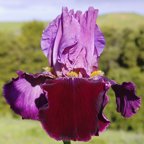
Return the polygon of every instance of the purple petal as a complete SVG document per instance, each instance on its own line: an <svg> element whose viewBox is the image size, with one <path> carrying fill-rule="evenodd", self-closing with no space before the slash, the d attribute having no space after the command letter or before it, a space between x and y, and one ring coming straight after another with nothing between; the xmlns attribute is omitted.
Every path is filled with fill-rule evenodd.
<svg viewBox="0 0 144 144"><path fill-rule="evenodd" d="M67 7L62 9L62 15L57 18L51 23L49 27L47 27L43 33L42 37L41 46L44 52L48 57L50 65L53 66L55 71L56 71L57 75L64 75L70 71L75 70L80 70L80 71L84 76L89 75L90 75L90 73L98 68L98 58L102 52L104 47L105 43L104 37L98 26L96 24L96 20L98 12L99 11L93 8L91 6L83 15L81 11L77 11L75 14L73 10L68 11Z"/></svg>
<svg viewBox="0 0 144 144"><path fill-rule="evenodd" d="M103 51L104 47L105 47L105 39L103 34L98 26L99 25L96 25L95 30L95 48L98 58L100 56Z"/></svg>
<svg viewBox="0 0 144 144"><path fill-rule="evenodd" d="M18 72L18 78L14 79L10 82L4 86L4 96L9 104L14 111L16 113L22 116L22 118L27 119L32 119L37 120L38 118L38 108L36 107L35 100L44 94L39 84L44 82L43 81L47 79L44 76L40 75L30 75L22 72ZM41 101L41 105L46 103L45 101Z"/></svg>
<svg viewBox="0 0 144 144"><path fill-rule="evenodd" d="M122 115L123 116L128 118L129 117L130 117L135 114L140 107L141 100L139 96L138 98L136 95L136 92L134 83L130 82L125 82L123 83L121 84L123 85L116 84L112 85L112 89L114 90L116 97L117 107L117 111L121 113Z"/></svg>
<svg viewBox="0 0 144 144"><path fill-rule="evenodd" d="M52 67L53 65L53 54L54 46L56 42L56 37L59 37L58 30L60 26L59 27L60 23L60 16L57 17L57 18L50 23L48 27L44 30L42 35L41 46L42 50L44 53L47 58L48 56L49 63Z"/></svg>
<svg viewBox="0 0 144 144"><path fill-rule="evenodd" d="M41 121L44 128L49 135L54 138L58 140L71 140L86 141L90 139L92 135L98 135L99 131L103 131L109 125L109 121L107 120L103 114L103 109L107 103L108 99L106 95L105 94L108 89L106 88L106 84L102 79L98 80L91 80L76 78L58 78L60 79L50 80L52 81L47 81L42 87L46 93L46 95L48 99L48 106L40 109L40 121Z"/></svg>

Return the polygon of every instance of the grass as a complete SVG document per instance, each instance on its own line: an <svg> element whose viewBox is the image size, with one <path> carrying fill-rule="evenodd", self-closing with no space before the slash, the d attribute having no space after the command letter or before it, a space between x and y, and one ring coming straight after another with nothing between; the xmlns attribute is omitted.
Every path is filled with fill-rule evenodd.
<svg viewBox="0 0 144 144"><path fill-rule="evenodd" d="M122 30L120 29L129 28L135 29L139 26L144 25L144 15L140 15L132 13L110 13L112 14L101 15L103 16L98 17L98 23L100 27L105 27L105 26L114 28L118 29Z"/></svg>
<svg viewBox="0 0 144 144"><path fill-rule="evenodd" d="M17 33L18 31L18 34L21 28L24 23L22 22L0 22L0 31L4 32L2 31L7 32L11 32L14 33L12 32Z"/></svg>
<svg viewBox="0 0 144 144"><path fill-rule="evenodd" d="M0 118L0 144L62 144L62 142L58 142L49 137L44 131L41 127L40 123L38 122L33 121L23 120L8 118ZM140 133L129 132L119 131L115 131L107 130L107 131L103 133L98 137L93 137L91 141L84 143L87 144L144 144L144 135ZM82 144L85 142L72 142L72 144Z"/></svg>

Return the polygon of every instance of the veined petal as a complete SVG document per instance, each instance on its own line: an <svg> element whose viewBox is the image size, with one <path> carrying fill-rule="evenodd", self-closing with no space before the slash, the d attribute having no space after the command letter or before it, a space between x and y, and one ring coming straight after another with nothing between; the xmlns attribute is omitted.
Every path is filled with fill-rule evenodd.
<svg viewBox="0 0 144 144"><path fill-rule="evenodd" d="M49 61L50 66L53 66L53 55L54 47L55 43L59 43L56 41L56 36L58 40L59 36L61 39L61 34L58 33L58 30L60 26L59 27L60 23L60 16L59 16L51 22L47 28L46 26L46 28L43 32L41 42L41 47L43 52L48 59Z"/></svg>
<svg viewBox="0 0 144 144"><path fill-rule="evenodd" d="M107 90L105 82L104 83L102 79L97 81L77 78L62 78L54 80L48 81L42 87L46 93L46 94L48 101L48 107L43 109L44 108L40 109L39 117L42 124L47 133L52 137L58 140L73 140L86 141L90 139L92 135L98 135L99 131L103 131L109 124L109 122L105 117L102 112L108 100L105 94Z"/></svg>
<svg viewBox="0 0 144 144"><path fill-rule="evenodd" d="M34 75L27 74L22 72L18 72L18 78L14 79L10 82L4 86L4 96L14 112L22 116L22 118L26 119L30 119L37 120L38 118L38 108L36 107L35 100L41 96L45 95L44 94L39 84L43 83L46 79L46 77L38 74ZM40 102L42 103L37 105L42 105L46 103L48 101L44 100Z"/></svg>
<svg viewBox="0 0 144 144"><path fill-rule="evenodd" d="M136 113L140 107L141 101L140 97L137 97L136 94L135 87L134 83L130 82L125 82L121 84L122 85L116 84L112 85L112 89L114 90L116 96L117 110L117 111L121 113L121 115L128 118L129 117L130 117Z"/></svg>

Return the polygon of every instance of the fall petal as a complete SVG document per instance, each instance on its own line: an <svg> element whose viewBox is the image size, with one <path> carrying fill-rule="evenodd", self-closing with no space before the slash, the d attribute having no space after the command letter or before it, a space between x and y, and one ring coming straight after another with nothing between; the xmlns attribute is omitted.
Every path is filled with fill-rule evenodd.
<svg viewBox="0 0 144 144"><path fill-rule="evenodd" d="M43 95L43 92L40 86L38 85L44 81L44 77L43 77L40 75L30 75L22 72L18 72L18 78L14 79L12 79L12 81L8 83L4 86L4 96L14 112L22 116L22 118L26 119L30 119L37 120L38 118L38 109L35 104L35 100L42 95ZM43 103L45 103L45 101L40 102Z"/></svg>
<svg viewBox="0 0 144 144"><path fill-rule="evenodd" d="M43 85L42 87L47 94L48 104L48 106L44 108L40 109L40 121L41 121L44 128L50 136L58 140L73 140L86 141L90 139L92 135L98 135L99 131L103 130L108 126L109 122L104 116L102 113L103 109L107 102L107 99L105 93L107 91L105 87L105 83L101 80L96 81L76 78L62 78L60 79L52 80Z"/></svg>
<svg viewBox="0 0 144 144"><path fill-rule="evenodd" d="M106 129L110 124L110 122L103 113L103 111L105 107L109 100L108 96L105 94L103 103L102 108L98 116L99 120L99 126L100 124L99 131L102 132L106 130Z"/></svg>

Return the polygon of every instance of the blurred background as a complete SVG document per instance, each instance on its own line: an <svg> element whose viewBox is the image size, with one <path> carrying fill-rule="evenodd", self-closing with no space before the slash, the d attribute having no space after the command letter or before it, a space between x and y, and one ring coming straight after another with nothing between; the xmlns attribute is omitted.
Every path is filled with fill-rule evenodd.
<svg viewBox="0 0 144 144"><path fill-rule="evenodd" d="M57 142L48 137L46 133L42 129L39 122L23 121L11 111L9 107L6 103L2 95L2 88L4 84L9 81L12 77L16 77L15 71L22 70L31 73L41 72L43 67L47 66L47 60L43 54L40 47L40 41L42 32L48 23L61 13L61 9L63 6L67 6L76 10L86 11L89 6L92 6L99 9L99 16L97 21L105 36L106 42L106 46L100 60L100 67L108 77L120 83L124 81L132 81L136 83L137 89L137 94L144 99L144 25L144 0L78 0L80 1L72 0L6 0L0 0L0 89L0 143L9 144L26 144L57 144L62 142ZM103 133L98 137L93 138L88 144L144 144L144 105L142 100L142 106L136 115L129 119L126 119L120 116L116 111L115 97L112 91L109 92L110 101L105 110L105 113L111 121L111 125L105 133ZM76 142L72 144L78 144L81 142Z"/></svg>

